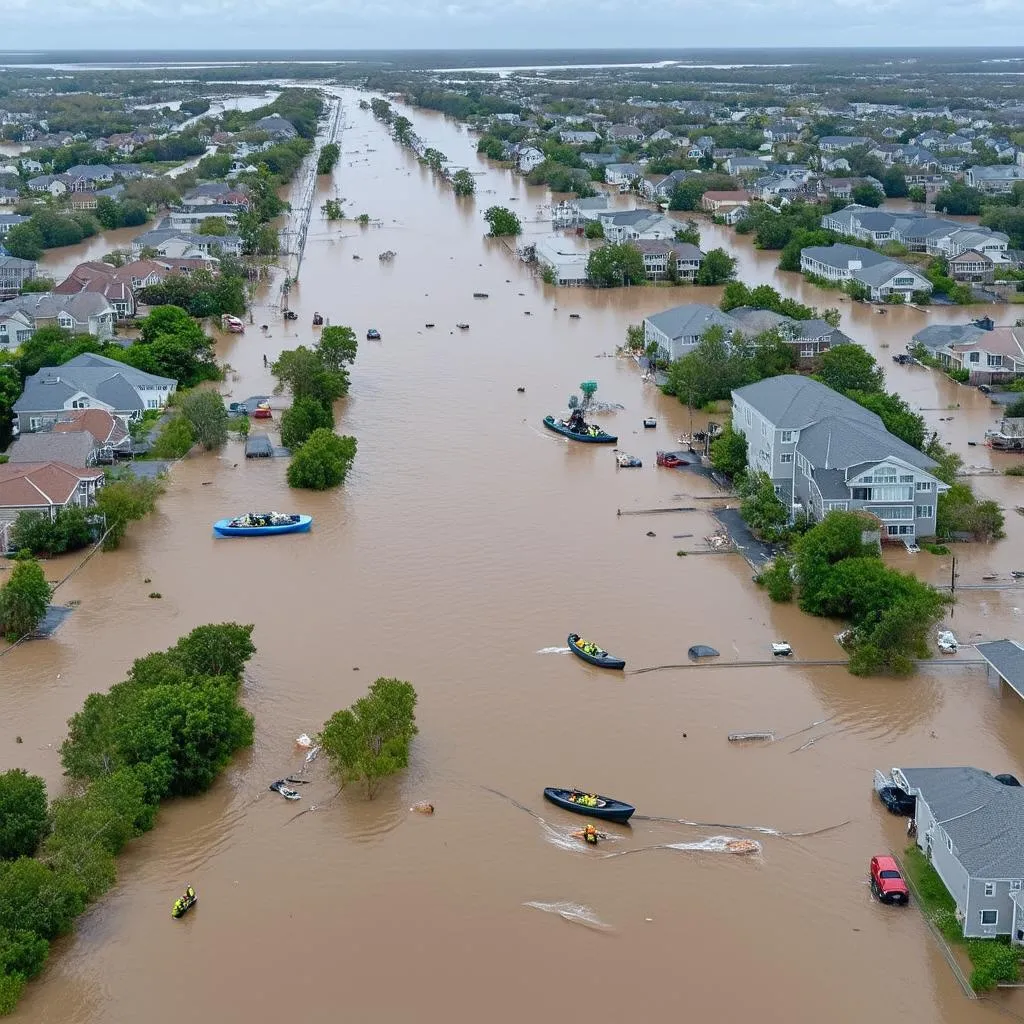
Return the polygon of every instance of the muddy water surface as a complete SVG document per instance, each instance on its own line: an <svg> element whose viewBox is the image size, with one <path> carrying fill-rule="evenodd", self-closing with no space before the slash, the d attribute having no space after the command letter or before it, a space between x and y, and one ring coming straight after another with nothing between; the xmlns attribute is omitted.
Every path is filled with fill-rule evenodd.
<svg viewBox="0 0 1024 1024"><path fill-rule="evenodd" d="M964 998L916 910L885 909L871 900L865 876L871 854L903 846L902 824L871 798L872 767L962 763L1019 774L1024 768L1024 705L988 686L982 669L937 664L907 681L856 680L839 667L690 668L617 676L540 649L562 647L570 629L593 636L636 668L680 664L694 641L718 646L724 662L764 660L772 640L785 636L803 659L836 659L835 625L767 602L736 555L695 554L714 525L705 511L618 517L617 510L698 505L716 490L693 475L654 468L654 453L691 426L688 411L641 381L632 363L610 357L629 323L676 302L715 298L713 289L553 290L538 283L502 242L483 238L482 209L511 200L528 222L548 197L474 157L474 139L442 117L409 113L428 142L479 171L477 199L458 202L347 96L342 160L315 204L336 193L383 226L313 223L288 328L268 303L244 336L224 340L222 355L235 371L223 389L237 399L272 388L262 357L313 339L312 311L384 338L362 344L338 428L359 438L359 455L344 490L320 496L288 492L282 460L246 464L239 446L179 464L157 514L134 528L122 551L94 559L59 592L83 603L52 642L26 645L0 660L0 764L19 764L62 786L57 748L85 695L119 680L132 660L204 622L234 619L257 624L245 700L257 718L257 740L205 798L174 804L120 862L120 883L60 946L13 1020L70 1024L178 1024L184 986L196 1019L241 1023L339 1012L444 1021L551 1019L586 1008L594 1021L679 1014L786 1021L996 1021L994 1010ZM303 763L293 739L357 697L379 674L411 679L420 694L412 767L371 802L336 790L318 761L296 806L268 792L266 784ZM562 825L539 795L550 784L586 786L633 801L642 813L719 823L692 829L636 820L615 850L743 832L725 825L765 824L787 832L844 826L809 838L766 838L759 858L662 850L609 860L557 848L528 814L481 787L493 787ZM645 467L616 471L610 450L571 445L538 424L587 378L625 410L600 418ZM925 371L893 367L888 378L960 445L992 420L987 403ZM311 534L254 541L212 539L211 521L251 507L299 508L317 517ZM901 348L926 315L845 308L844 329L881 356ZM966 594L952 621L988 636L1016 635L1024 594ZM806 301L829 306L832 297L773 269L774 258L705 225L705 245L735 244L747 282L769 281ZM1024 555L1018 523L1003 544L962 554L961 580ZM612 929L602 934L524 906L529 901L584 904ZM736 749L724 736L745 728L796 734L767 747ZM171 901L186 882L197 886L202 902L183 922L169 919ZM923 554L904 558L929 579L948 575L949 560ZM1012 503L1017 484L1003 477L991 492ZM423 798L438 807L431 819L407 811ZM578 979L616 979L595 991ZM75 562L49 564L54 580Z"/></svg>

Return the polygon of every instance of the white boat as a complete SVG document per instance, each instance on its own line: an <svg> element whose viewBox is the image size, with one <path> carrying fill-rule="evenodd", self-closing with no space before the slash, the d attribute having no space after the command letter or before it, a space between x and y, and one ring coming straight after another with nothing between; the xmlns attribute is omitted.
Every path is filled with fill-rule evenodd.
<svg viewBox="0 0 1024 1024"><path fill-rule="evenodd" d="M940 651L945 654L953 654L957 653L959 646L958 641L952 631L945 630L938 633L937 642Z"/></svg>

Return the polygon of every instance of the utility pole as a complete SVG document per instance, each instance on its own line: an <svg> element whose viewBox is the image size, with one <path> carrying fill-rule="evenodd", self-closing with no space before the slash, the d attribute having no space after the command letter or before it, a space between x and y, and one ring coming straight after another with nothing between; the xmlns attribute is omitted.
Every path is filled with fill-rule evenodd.
<svg viewBox="0 0 1024 1024"><path fill-rule="evenodd" d="M956 557L954 556L952 560L951 571L951 580L950 585L951 599L955 598L955 592L956 580L958 575L956 571ZM952 600L950 615L952 617L955 607L955 600Z"/></svg>

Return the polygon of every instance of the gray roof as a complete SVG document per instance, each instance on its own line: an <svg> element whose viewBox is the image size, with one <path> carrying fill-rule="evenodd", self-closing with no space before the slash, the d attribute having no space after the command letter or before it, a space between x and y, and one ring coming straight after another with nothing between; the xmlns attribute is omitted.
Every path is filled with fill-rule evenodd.
<svg viewBox="0 0 1024 1024"><path fill-rule="evenodd" d="M917 332L912 336L912 340L921 344L930 349L936 349L949 344L960 344L970 342L986 332L981 328L973 324L959 325L934 324L926 327Z"/></svg>
<svg viewBox="0 0 1024 1024"><path fill-rule="evenodd" d="M1024 698L1024 647L1014 641L1008 640L980 642L975 645L978 652L992 667L1020 696Z"/></svg>
<svg viewBox="0 0 1024 1024"><path fill-rule="evenodd" d="M877 423L868 422L859 418L855 419L844 413L826 416L801 430L797 443L797 451L810 461L814 467L843 470L862 464L876 463L892 456L928 472L937 464L922 452L886 431L879 418L872 414Z"/></svg>
<svg viewBox="0 0 1024 1024"><path fill-rule="evenodd" d="M821 469L815 468L813 472L813 478L821 493L823 500L849 500L850 490L846 480L846 475L843 470L833 469Z"/></svg>
<svg viewBox="0 0 1024 1024"><path fill-rule="evenodd" d="M728 332L738 331L741 325L728 314L722 312L716 307L703 304L684 304L647 317L647 321L671 339L675 339L700 336L712 326L721 326Z"/></svg>
<svg viewBox="0 0 1024 1024"><path fill-rule="evenodd" d="M93 438L87 431L76 432L42 432L21 434L11 445L8 451L10 463L44 462L57 461L78 468L86 467L96 448L96 444Z"/></svg>
<svg viewBox="0 0 1024 1024"><path fill-rule="evenodd" d="M881 419L875 414L823 384L810 378L792 374L787 374L766 379L738 389L733 394L745 400L778 429L801 429L826 417L835 416L850 422L854 420L883 429Z"/></svg>
<svg viewBox="0 0 1024 1024"><path fill-rule="evenodd" d="M802 254L807 254L817 261L834 267L838 269L846 270L850 261L859 260L864 268L878 264L894 262L888 257L875 251L859 246L850 245L843 243L837 243L830 246L813 246L802 248Z"/></svg>
<svg viewBox="0 0 1024 1024"><path fill-rule="evenodd" d="M0 303L0 315L16 311L22 312L32 319L54 319L62 312L66 312L80 322L86 321L91 316L112 312L113 308L104 296L97 292L86 291L69 295L49 292L39 293L28 293Z"/></svg>
<svg viewBox="0 0 1024 1024"><path fill-rule="evenodd" d="M978 879L1019 879L1024 877L1024 788L1003 785L986 772L972 767L939 767L935 768L904 768L898 769L917 796L927 804L937 823L952 839L955 856L971 877Z"/></svg>
<svg viewBox="0 0 1024 1024"><path fill-rule="evenodd" d="M67 399L79 391L84 392L117 411L144 411L146 406L138 392L139 387L168 387L176 384L174 380L148 373L101 355L85 353L58 367L44 367L26 380L23 392L14 405L14 412L48 411L62 408Z"/></svg>
<svg viewBox="0 0 1024 1024"><path fill-rule="evenodd" d="M775 329L789 322L790 318L770 310L761 309L745 306L735 308L729 311L729 315L739 322L746 332L756 334Z"/></svg>

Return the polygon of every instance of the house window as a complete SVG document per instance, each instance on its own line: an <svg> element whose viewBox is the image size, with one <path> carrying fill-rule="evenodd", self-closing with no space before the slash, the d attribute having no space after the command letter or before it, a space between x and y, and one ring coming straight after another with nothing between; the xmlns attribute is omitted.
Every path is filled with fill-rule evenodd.
<svg viewBox="0 0 1024 1024"><path fill-rule="evenodd" d="M88 399L78 399L72 402L72 409L82 409L89 408L89 403Z"/></svg>
<svg viewBox="0 0 1024 1024"><path fill-rule="evenodd" d="M934 484L930 481L918 481L916 485L916 490L919 492L931 492L934 488Z"/></svg>
<svg viewBox="0 0 1024 1024"><path fill-rule="evenodd" d="M793 442L793 431L788 430L781 431L780 441L784 444L788 444Z"/></svg>
<svg viewBox="0 0 1024 1024"><path fill-rule="evenodd" d="M917 505L915 511L915 517L921 519L931 519L934 513L934 506L930 505Z"/></svg>
<svg viewBox="0 0 1024 1024"><path fill-rule="evenodd" d="M914 479L913 475L901 475L899 479L900 483L913 483Z"/></svg>
<svg viewBox="0 0 1024 1024"><path fill-rule="evenodd" d="M854 500L858 500L865 501L870 500L870 488L862 487L854 487L852 490L852 496Z"/></svg>
<svg viewBox="0 0 1024 1024"><path fill-rule="evenodd" d="M980 352L974 352L969 353L969 362L974 363L980 363Z"/></svg>
<svg viewBox="0 0 1024 1024"><path fill-rule="evenodd" d="M801 357L808 358L814 357L816 354L816 346L812 344L812 345L801 347L800 353Z"/></svg>
<svg viewBox="0 0 1024 1024"><path fill-rule="evenodd" d="M1010 891L1021 891L1022 885L1022 880L1013 880L1010 884Z"/></svg>
<svg viewBox="0 0 1024 1024"><path fill-rule="evenodd" d="M794 457L792 453L784 453L780 455L780 463L784 464L788 464L793 462Z"/></svg>
<svg viewBox="0 0 1024 1024"><path fill-rule="evenodd" d="M998 355L988 354L987 361L989 367L1002 367L1002 356Z"/></svg>
<svg viewBox="0 0 1024 1024"><path fill-rule="evenodd" d="M994 926L998 924L998 911L994 909L980 910L980 923L984 926Z"/></svg>
<svg viewBox="0 0 1024 1024"><path fill-rule="evenodd" d="M30 417L29 422L29 431L36 431L41 427L42 421L41 417Z"/></svg>
<svg viewBox="0 0 1024 1024"><path fill-rule="evenodd" d="M891 525L887 527L887 535L892 537L897 536L911 536L914 534L914 530L913 526L899 525L900 526Z"/></svg>
<svg viewBox="0 0 1024 1024"><path fill-rule="evenodd" d="M986 882L984 885L984 894L987 898L995 895L995 882Z"/></svg>
<svg viewBox="0 0 1024 1024"><path fill-rule="evenodd" d="M870 511L883 520L908 520L914 518L914 511L912 507L908 505L880 505L870 507Z"/></svg>

